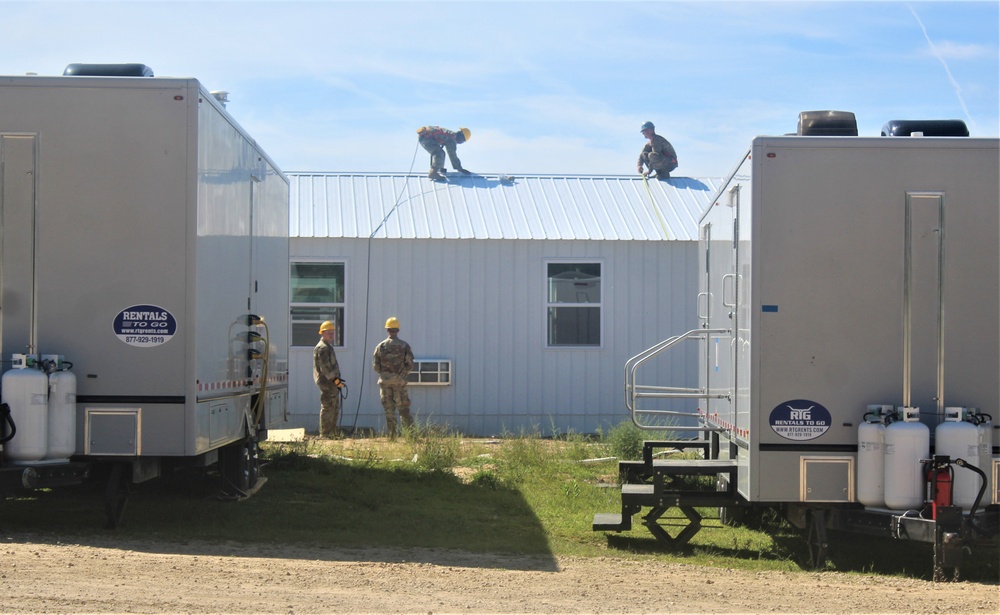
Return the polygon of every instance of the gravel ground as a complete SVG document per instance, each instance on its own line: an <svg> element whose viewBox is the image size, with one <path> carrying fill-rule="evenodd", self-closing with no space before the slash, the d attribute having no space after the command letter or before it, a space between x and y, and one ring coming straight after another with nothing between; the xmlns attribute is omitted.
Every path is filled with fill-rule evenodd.
<svg viewBox="0 0 1000 615"><path fill-rule="evenodd" d="M974 583L934 583L917 580L831 573L752 572L610 558L536 557L471 554L459 551L316 548L132 541L109 538L75 544L7 537L0 545L3 556L0 579L4 592L0 613L667 613L983 613L1000 614L1000 586Z"/></svg>

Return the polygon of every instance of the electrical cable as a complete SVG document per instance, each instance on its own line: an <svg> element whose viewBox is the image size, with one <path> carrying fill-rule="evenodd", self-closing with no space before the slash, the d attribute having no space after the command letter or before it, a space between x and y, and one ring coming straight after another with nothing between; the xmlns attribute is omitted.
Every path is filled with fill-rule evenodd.
<svg viewBox="0 0 1000 615"><path fill-rule="evenodd" d="M254 426L259 427L261 422L269 375L269 352L270 348L269 337L269 329L265 320L261 317L258 323L264 327L265 334L262 340L265 345L262 357L262 368L260 376L260 390L258 394L257 402L251 412L254 422Z"/></svg>
<svg viewBox="0 0 1000 615"><path fill-rule="evenodd" d="M401 199L408 186L408 179L412 172L420 146L418 140L409 169L404 178L403 184L393 206L368 237L367 241L366 272L366 289L364 307L365 316L364 323L364 337L362 347L362 358L367 359L368 336L370 315L369 308L370 301L372 240L402 203ZM360 381L355 412L351 428L351 435L355 431L360 412L360 407L366 380L367 369L367 361L363 361Z"/></svg>
<svg viewBox="0 0 1000 615"><path fill-rule="evenodd" d="M665 239L669 239L669 234L666 227L665 221L663 218L654 198L646 174L643 175L643 180L654 211L659 219L660 225L663 231Z"/></svg>

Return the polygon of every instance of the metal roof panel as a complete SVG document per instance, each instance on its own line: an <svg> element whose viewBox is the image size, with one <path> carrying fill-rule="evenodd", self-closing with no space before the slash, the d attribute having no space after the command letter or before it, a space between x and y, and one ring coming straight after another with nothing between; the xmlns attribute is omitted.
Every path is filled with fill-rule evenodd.
<svg viewBox="0 0 1000 615"><path fill-rule="evenodd" d="M433 182L423 175L400 173L310 173L290 172L290 233L292 237L315 237L433 239L597 240L697 240L697 221L721 184L722 178L672 178L666 181L646 181L640 176L533 175L509 178L493 175L462 176L452 172L447 182Z"/></svg>

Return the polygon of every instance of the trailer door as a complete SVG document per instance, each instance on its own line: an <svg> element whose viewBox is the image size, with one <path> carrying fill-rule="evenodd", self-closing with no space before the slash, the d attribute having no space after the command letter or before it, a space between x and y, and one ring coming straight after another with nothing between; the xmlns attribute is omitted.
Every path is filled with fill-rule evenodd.
<svg viewBox="0 0 1000 615"><path fill-rule="evenodd" d="M908 192L906 196L906 225L904 267L904 300L903 405L920 407L922 415L937 414L932 426L944 420L944 352L942 320L943 280L944 194L940 192Z"/></svg>
<svg viewBox="0 0 1000 615"><path fill-rule="evenodd" d="M736 330L738 291L737 260L737 231L740 187L737 183L728 189L702 220L701 232L703 272L702 292L700 296L702 326L713 331L703 341L701 388L708 393L705 410L710 424L727 428L735 424L734 405L736 386L736 342L732 332Z"/></svg>
<svg viewBox="0 0 1000 615"><path fill-rule="evenodd" d="M34 284L35 190L35 158L36 136L23 134L0 134L0 353L9 362L10 354L31 354L35 352L34 318L35 300Z"/></svg>

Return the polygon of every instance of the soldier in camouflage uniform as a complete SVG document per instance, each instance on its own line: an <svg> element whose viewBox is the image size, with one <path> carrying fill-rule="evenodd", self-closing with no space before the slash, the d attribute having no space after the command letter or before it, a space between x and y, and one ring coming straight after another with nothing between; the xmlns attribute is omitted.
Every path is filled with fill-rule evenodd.
<svg viewBox="0 0 1000 615"><path fill-rule="evenodd" d="M446 176L443 173L446 151L455 170L463 174L469 175L470 171L464 169L457 155L457 145L464 143L469 140L471 133L468 128L461 128L456 132L437 126L424 126L417 130L419 144L431 154L431 168L428 175L431 180L445 180Z"/></svg>
<svg viewBox="0 0 1000 615"><path fill-rule="evenodd" d="M335 327L332 322L327 321L321 324L319 331L321 338L314 349L314 380L320 390L320 399L321 403L319 432L321 437L330 438L340 435L338 423L341 404L340 389L344 386L334 349Z"/></svg>
<svg viewBox="0 0 1000 615"><path fill-rule="evenodd" d="M641 152L637 163L638 171L642 175L663 180L670 178L670 172L677 168L678 162L675 150L668 140L655 133L655 127L652 122L645 122L641 128L641 133L649 140ZM649 171L644 171L644 164L648 167Z"/></svg>
<svg viewBox="0 0 1000 615"><path fill-rule="evenodd" d="M410 401L407 391L408 376L414 365L413 353L408 343L398 338L399 322L396 317L390 317L386 322L387 338L378 344L373 354L373 369L379 374L380 398L385 414L389 438L395 438L397 434L396 410L404 428L413 425L410 413Z"/></svg>

